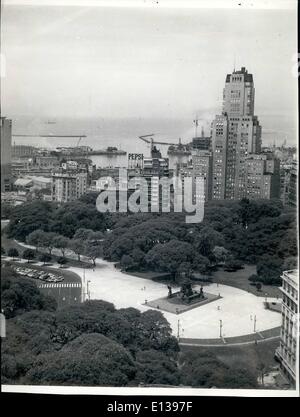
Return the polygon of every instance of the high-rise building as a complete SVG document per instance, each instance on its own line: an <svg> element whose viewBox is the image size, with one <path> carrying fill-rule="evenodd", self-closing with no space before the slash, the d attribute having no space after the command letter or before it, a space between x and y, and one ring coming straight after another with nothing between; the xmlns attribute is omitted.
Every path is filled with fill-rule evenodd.
<svg viewBox="0 0 300 417"><path fill-rule="evenodd" d="M66 171L61 169L52 173L52 200L59 202L67 202L74 201L79 198L86 193L87 189L87 172L74 172Z"/></svg>
<svg viewBox="0 0 300 417"><path fill-rule="evenodd" d="M228 130L228 120L226 115L217 115L215 119L212 123L212 142L213 162L212 185L212 199L225 199L226 172L227 152Z"/></svg>
<svg viewBox="0 0 300 417"><path fill-rule="evenodd" d="M192 140L192 149L207 150L207 151L211 150L211 137L207 137L203 135L204 136L198 137L194 137Z"/></svg>
<svg viewBox="0 0 300 417"><path fill-rule="evenodd" d="M282 165L280 169L280 198L284 206L288 204L289 187L290 179L290 170L291 170L290 166Z"/></svg>
<svg viewBox="0 0 300 417"><path fill-rule="evenodd" d="M5 117L1 117L0 125L1 129L1 192L6 192L11 190L12 181L11 168L11 158L12 136L12 121Z"/></svg>
<svg viewBox="0 0 300 417"><path fill-rule="evenodd" d="M204 183L205 201L212 200L212 153L208 150L203 150L197 149L192 151L193 178L201 177L204 179Z"/></svg>
<svg viewBox="0 0 300 417"><path fill-rule="evenodd" d="M158 211L162 204L168 205L168 197L166 193L162 193L162 188L160 185L160 178L169 178L169 162L167 158L163 158L159 150L155 146L151 152L151 158L144 158L143 163L143 167L142 171L141 176L146 179L147 183L148 198L148 202L151 202L151 208ZM166 198L166 201L162 202L162 197ZM146 192L145 191L141 186L141 192Z"/></svg>
<svg viewBox="0 0 300 417"><path fill-rule="evenodd" d="M297 184L298 174L297 167L297 163L298 162L294 161L291 168L289 181L288 194L288 205L295 207L297 206Z"/></svg>
<svg viewBox="0 0 300 417"><path fill-rule="evenodd" d="M254 114L254 100L255 92L252 73L250 75L244 66L241 70L235 71L231 74L227 74L223 96L223 108L222 115L217 115L212 124L213 173L213 199L238 199L246 197L246 158L251 153L260 153L261 149L261 128L257 118Z"/></svg>
<svg viewBox="0 0 300 417"><path fill-rule="evenodd" d="M299 368L297 364L297 357L299 346L298 299L298 282L299 270L290 270L288 271L284 271L282 275L282 285L281 289L282 295L282 319L280 341L280 345L276 352L276 356L279 360L281 364L281 368L283 372L294 386L296 382L296 375Z"/></svg>
<svg viewBox="0 0 300 417"><path fill-rule="evenodd" d="M272 154L249 154L246 159L245 171L246 177L245 181L246 193L246 197L250 199L267 199L280 198L280 162L278 159L274 158Z"/></svg>

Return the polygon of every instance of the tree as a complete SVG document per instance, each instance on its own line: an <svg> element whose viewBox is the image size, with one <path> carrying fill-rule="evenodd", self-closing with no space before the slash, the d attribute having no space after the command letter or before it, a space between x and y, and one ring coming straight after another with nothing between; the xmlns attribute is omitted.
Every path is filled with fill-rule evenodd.
<svg viewBox="0 0 300 417"><path fill-rule="evenodd" d="M106 226L105 215L97 210L96 205L88 204L79 200L77 200L74 202L64 204L57 210L55 212L53 221L51 225L51 230L55 232L65 236L69 238L73 238L75 233L79 229L90 229L94 231L101 231L106 230Z"/></svg>
<svg viewBox="0 0 300 417"><path fill-rule="evenodd" d="M88 240L90 236L93 232L93 230L91 229L79 228L75 233L73 237L73 239Z"/></svg>
<svg viewBox="0 0 300 417"><path fill-rule="evenodd" d="M19 257L19 253L17 249L15 248L9 248L7 254L8 256L13 258L13 260L18 257Z"/></svg>
<svg viewBox="0 0 300 417"><path fill-rule="evenodd" d="M84 250L84 245L82 241L83 240L77 239L72 239L70 242L70 249L77 255L78 259L79 262L80 260L80 256L83 254Z"/></svg>
<svg viewBox="0 0 300 417"><path fill-rule="evenodd" d="M227 271L231 271L233 272L243 268L243 263L239 260L235 259L232 257L230 257L227 261L225 265L224 264L224 269Z"/></svg>
<svg viewBox="0 0 300 417"><path fill-rule="evenodd" d="M38 229L36 230L35 230L26 237L26 242L30 245L34 246L37 248L44 248L46 245L45 237L45 233L43 230L39 229Z"/></svg>
<svg viewBox="0 0 300 417"><path fill-rule="evenodd" d="M129 255L133 249L133 241L130 239L126 237L119 237L121 238L115 240L111 245L109 249L109 257L110 257L112 261L117 261L121 259L124 254L125 254Z"/></svg>
<svg viewBox="0 0 300 417"><path fill-rule="evenodd" d="M193 262L194 251L192 246L188 243L177 240L172 240L166 243L156 245L146 254L146 261L150 267L152 267L154 270L170 272L174 278L180 264L184 262Z"/></svg>
<svg viewBox="0 0 300 417"><path fill-rule="evenodd" d="M198 233L193 234L194 246L199 253L204 256L209 257L212 252L214 247L218 245L223 247L224 243L224 239L223 235L215 230L209 226L202 226Z"/></svg>
<svg viewBox="0 0 300 417"><path fill-rule="evenodd" d="M56 243L59 236L57 233L52 232L48 232L44 234L44 244L45 246L48 250L49 255L52 255L52 252L55 247L55 243Z"/></svg>
<svg viewBox="0 0 300 417"><path fill-rule="evenodd" d="M70 239L67 238L61 235L56 235L53 240L53 244L55 248L60 249L61 252L63 257L65 257L66 250L67 250L70 245Z"/></svg>
<svg viewBox="0 0 300 417"><path fill-rule="evenodd" d="M295 269L299 268L298 267L298 258L296 257L289 257L285 259L283 263L282 270L285 271Z"/></svg>
<svg viewBox="0 0 300 417"><path fill-rule="evenodd" d="M62 268L64 264L65 265L67 263L67 259L64 257L60 257L57 259L58 265L59 263L61 268Z"/></svg>
<svg viewBox="0 0 300 417"><path fill-rule="evenodd" d="M8 267L4 267L2 272L1 287L1 307L6 318L11 318L18 314L22 314L26 311L44 309L50 311L54 311L56 308L56 301L51 297L45 296L41 293L33 282L18 277L17 274Z"/></svg>
<svg viewBox="0 0 300 417"><path fill-rule="evenodd" d="M133 259L130 255L124 254L121 259L120 264L122 268L126 271L131 269L135 267L136 264Z"/></svg>
<svg viewBox="0 0 300 417"><path fill-rule="evenodd" d="M257 281L256 286L257 291L261 291L262 285L259 281L258 283Z"/></svg>
<svg viewBox="0 0 300 417"><path fill-rule="evenodd" d="M217 263L225 263L228 257L229 253L229 251L223 247L221 246L215 246L212 252L213 252L213 254Z"/></svg>
<svg viewBox="0 0 300 417"><path fill-rule="evenodd" d="M31 249L25 249L23 252L23 258L28 260L27 261L29 264L30 260L33 260L35 256L35 255L34 251Z"/></svg>
<svg viewBox="0 0 300 417"><path fill-rule="evenodd" d="M253 283L256 283L260 281L260 279L257 274L251 274L253 275L249 276L248 280Z"/></svg>
<svg viewBox="0 0 300 417"><path fill-rule="evenodd" d="M1 246L1 255L5 255L6 251L5 253L5 249Z"/></svg>
<svg viewBox="0 0 300 417"><path fill-rule="evenodd" d="M240 208L239 213L243 227L247 228L248 226L248 224L251 218L251 209L250 200L245 198L243 198L240 202Z"/></svg>
<svg viewBox="0 0 300 417"><path fill-rule="evenodd" d="M134 248L131 254L133 260L135 264L135 267L139 267L143 266L145 258L145 254L142 250L138 248Z"/></svg>
<svg viewBox="0 0 300 417"><path fill-rule="evenodd" d="M10 216L10 223L8 224L7 231L8 237L16 239L24 242L27 236L32 232L38 229L44 230L45 231L49 230L49 224L53 217L53 213L57 203L53 203L41 201L34 201L27 203L23 204L14 208Z"/></svg>
<svg viewBox="0 0 300 417"><path fill-rule="evenodd" d="M126 386L134 379L136 371L136 365L131 355L123 346L100 334L91 333L81 335L63 347L60 351L40 356L26 375L25 379L27 383L52 384L60 385L61 384L73 385L100 386Z"/></svg>
<svg viewBox="0 0 300 417"><path fill-rule="evenodd" d="M264 385L264 377L267 371L267 367L265 363L261 362L260 362L257 367L258 372L259 370L262 385Z"/></svg>
<svg viewBox="0 0 300 417"><path fill-rule="evenodd" d="M44 265L52 260L52 259L51 255L47 254L41 254L41 256L39 258L40 261L43 262Z"/></svg>
<svg viewBox="0 0 300 417"><path fill-rule="evenodd" d="M180 373L175 360L167 356L165 353L151 349L153 350L138 351L136 355L137 368L137 372L135 378L137 384L141 383L148 384L166 384L171 385L178 386L180 382Z"/></svg>
<svg viewBox="0 0 300 417"><path fill-rule="evenodd" d="M192 263L193 267L194 270L199 272L202 274L208 273L207 272L210 264L209 259L199 254L196 254L194 258Z"/></svg>
<svg viewBox="0 0 300 417"><path fill-rule="evenodd" d="M104 238L104 233L100 231L92 231L89 236L89 240L92 241L102 241Z"/></svg>
<svg viewBox="0 0 300 417"><path fill-rule="evenodd" d="M179 281L186 280L186 279L189 280L191 276L192 272L192 264L189 262L182 262L179 266L177 270L177 276L179 277Z"/></svg>
<svg viewBox="0 0 300 417"><path fill-rule="evenodd" d="M96 266L96 259L102 256L103 252L102 245L99 245L99 243L89 240L87 240L84 245L84 255L88 257L88 258L92 260L94 266Z"/></svg>
<svg viewBox="0 0 300 417"><path fill-rule="evenodd" d="M274 257L265 256L261 258L257 264L257 273L260 279L260 281L266 285L279 285L281 284L281 280L280 276L282 271L282 261Z"/></svg>

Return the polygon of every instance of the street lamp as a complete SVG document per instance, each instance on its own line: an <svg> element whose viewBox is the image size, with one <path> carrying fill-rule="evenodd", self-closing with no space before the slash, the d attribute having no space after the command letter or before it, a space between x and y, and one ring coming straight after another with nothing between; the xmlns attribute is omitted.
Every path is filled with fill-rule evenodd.
<svg viewBox="0 0 300 417"><path fill-rule="evenodd" d="M88 280L87 281L87 294L89 301L90 299L90 294L89 287L89 283L92 281Z"/></svg>
<svg viewBox="0 0 300 417"><path fill-rule="evenodd" d="M178 320L177 327L177 337L179 341L180 335L180 320Z"/></svg>
<svg viewBox="0 0 300 417"><path fill-rule="evenodd" d="M253 330L255 334L256 332L256 324L257 318L256 320L256 315L254 315L254 329Z"/></svg>
<svg viewBox="0 0 300 417"><path fill-rule="evenodd" d="M219 320L220 324L220 338L222 338L222 326L223 328L222 320Z"/></svg>

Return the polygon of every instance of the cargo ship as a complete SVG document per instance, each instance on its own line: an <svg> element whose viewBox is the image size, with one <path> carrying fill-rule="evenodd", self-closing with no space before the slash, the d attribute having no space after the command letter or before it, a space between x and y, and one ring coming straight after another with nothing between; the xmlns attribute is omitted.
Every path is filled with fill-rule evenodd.
<svg viewBox="0 0 300 417"><path fill-rule="evenodd" d="M127 153L126 151L122 150L120 150L116 147L107 147L106 149L98 150L93 150L88 153L90 155L109 155L107 156L116 155L126 155Z"/></svg>
<svg viewBox="0 0 300 417"><path fill-rule="evenodd" d="M191 150L190 152L189 146L183 145L179 144L181 145L173 145L169 146L167 153L170 156L190 156L191 154Z"/></svg>

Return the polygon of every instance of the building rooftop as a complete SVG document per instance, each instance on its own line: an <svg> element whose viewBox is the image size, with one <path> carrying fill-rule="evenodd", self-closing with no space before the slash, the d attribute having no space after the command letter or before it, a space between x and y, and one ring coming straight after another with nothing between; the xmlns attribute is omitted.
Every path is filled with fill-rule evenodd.
<svg viewBox="0 0 300 417"><path fill-rule="evenodd" d="M32 182L32 178L19 178L15 181L14 185L17 186L22 186L24 187L30 185Z"/></svg>
<svg viewBox="0 0 300 417"><path fill-rule="evenodd" d="M46 183L50 183L52 182L52 178L39 176L31 176L30 178L35 181L43 182Z"/></svg>
<svg viewBox="0 0 300 417"><path fill-rule="evenodd" d="M231 76L232 75L239 74L243 74L244 76L244 81L247 82L253 82L253 75L248 73L248 72L245 67L241 67L241 69L239 70L234 70L232 74L227 74L226 79L226 83L230 82Z"/></svg>
<svg viewBox="0 0 300 417"><path fill-rule="evenodd" d="M284 271L283 274L285 276L292 281L297 285L298 285L299 275L299 270L295 269L293 270Z"/></svg>

